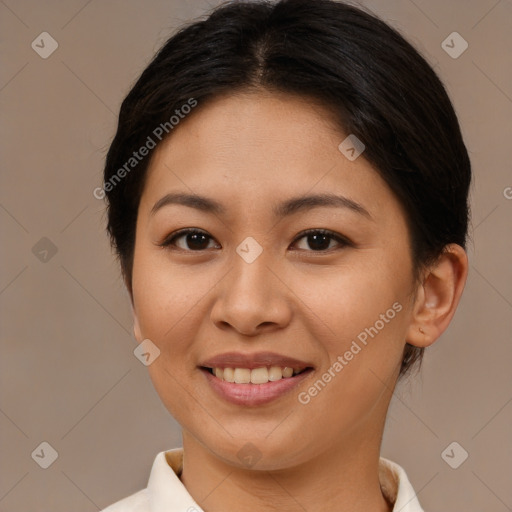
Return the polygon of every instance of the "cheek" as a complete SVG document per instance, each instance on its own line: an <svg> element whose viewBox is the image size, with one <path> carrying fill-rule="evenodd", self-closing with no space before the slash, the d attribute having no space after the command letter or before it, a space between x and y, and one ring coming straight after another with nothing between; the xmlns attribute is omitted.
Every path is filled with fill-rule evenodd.
<svg viewBox="0 0 512 512"><path fill-rule="evenodd" d="M189 385L187 377L195 367L193 348L193 341L199 337L197 332L201 324L198 318L205 315L201 299L212 286L206 275L203 280L195 278L182 269L170 265L160 256L156 256L154 251L137 248L134 258L133 273L133 295L134 305L142 337L149 339L160 349L160 356L147 369L155 389L166 407L178 422L187 424L187 411L195 408L189 403L193 393L184 391Z"/></svg>
<svg viewBox="0 0 512 512"><path fill-rule="evenodd" d="M394 387L394 382L401 362L407 323L406 286L408 282L405 277L397 277L392 284L381 271L365 269L365 272L338 272L323 281L303 279L302 286L297 292L315 315L306 315L312 320L308 328L316 335L317 346L325 355L323 366L319 369L317 377L299 398L304 413L301 419L315 429L315 422L311 418L323 415L330 418L327 422L331 437L340 435L366 419L378 409L385 415L387 396ZM312 291L314 282L321 287L322 293Z"/></svg>
<svg viewBox="0 0 512 512"><path fill-rule="evenodd" d="M198 355L194 343L199 339L208 337L199 332L207 326L212 302L212 294L226 270L219 268L215 270L210 265L183 265L171 264L164 252L156 251L152 248L138 247L134 255L133 276L133 297L135 309L142 336L149 339L158 346L163 357L159 361L160 365L152 365L148 368L151 373L171 368L173 373L184 374L194 369Z"/></svg>
<svg viewBox="0 0 512 512"><path fill-rule="evenodd" d="M411 280L409 260L396 254L391 258L381 255L370 264L355 263L350 266L339 267L327 275L313 277L304 275L302 279L296 281L296 292L308 307L304 309L305 316L311 319L309 329L318 335L316 340L325 355L325 366L321 369L319 377L322 381L328 381L324 391L321 382L316 388L321 389L315 407L321 410L334 400L345 403L343 409L330 411L341 420L349 407L357 418L372 408L389 386L394 387L393 381L401 363L408 323L409 297ZM312 396L318 392L311 389ZM303 400L309 400L310 393ZM307 314L308 309L315 314Z"/></svg>
<svg viewBox="0 0 512 512"><path fill-rule="evenodd" d="M143 337L151 339L162 350L166 350L170 347L179 348L179 340L186 340L181 336L175 336L176 331L186 328L192 328L194 324L187 316L195 313L194 304L198 302L198 297L203 291L203 286L196 281L192 287L189 275L185 272L168 264L160 253L143 248L136 248L133 269L133 292L134 306ZM166 341L172 340L176 343L171 344Z"/></svg>
<svg viewBox="0 0 512 512"><path fill-rule="evenodd" d="M400 330L403 324L397 311L401 307L392 305L399 301L404 312L410 281L407 271L401 272L393 266L385 262L372 261L368 264L359 264L340 266L323 273L303 273L300 277L294 279L293 289L305 305L304 312L308 318L317 323L317 328L325 332L325 340L331 340L330 350L339 349L346 342L356 338L360 333L373 326L377 322L380 331ZM308 316L308 307L311 312Z"/></svg>

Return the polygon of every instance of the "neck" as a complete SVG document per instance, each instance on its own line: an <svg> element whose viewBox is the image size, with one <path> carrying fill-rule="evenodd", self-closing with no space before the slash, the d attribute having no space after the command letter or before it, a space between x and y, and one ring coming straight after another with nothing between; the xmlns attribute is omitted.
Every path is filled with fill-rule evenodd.
<svg viewBox="0 0 512 512"><path fill-rule="evenodd" d="M227 510L236 510L240 512L289 511L305 510L312 512L389 512L393 509L381 492L379 478L379 453L381 436L371 436L379 442L369 443L367 433L356 438L352 435L349 443L340 443L335 447L328 447L313 458L292 467L268 470L242 468L228 463L204 448L190 433L183 431L184 462L181 480L193 498L208 512L223 512Z"/></svg>

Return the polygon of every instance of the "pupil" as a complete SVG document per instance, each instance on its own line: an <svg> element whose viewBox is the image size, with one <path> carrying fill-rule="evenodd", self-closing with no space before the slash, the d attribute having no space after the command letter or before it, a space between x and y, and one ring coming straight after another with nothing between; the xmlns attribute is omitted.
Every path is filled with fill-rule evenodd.
<svg viewBox="0 0 512 512"><path fill-rule="evenodd" d="M187 237L187 243L190 249L196 249L200 250L206 248L207 244L208 245L205 234L199 233L192 233L194 234L189 234Z"/></svg>
<svg viewBox="0 0 512 512"><path fill-rule="evenodd" d="M328 236L324 234L310 234L312 235L308 235L308 243L311 248L317 250L327 249L329 245L330 241Z"/></svg>

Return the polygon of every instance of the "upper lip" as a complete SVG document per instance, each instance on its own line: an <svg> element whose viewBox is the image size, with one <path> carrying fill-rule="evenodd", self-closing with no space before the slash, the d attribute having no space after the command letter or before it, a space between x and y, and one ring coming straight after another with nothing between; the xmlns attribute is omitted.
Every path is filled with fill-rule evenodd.
<svg viewBox="0 0 512 512"><path fill-rule="evenodd" d="M271 352L262 352L251 354L246 354L235 352L226 352L228 353L219 354L201 362L199 366L210 368L245 368L252 369L267 366L274 366L300 368L313 367L312 364L298 359Z"/></svg>

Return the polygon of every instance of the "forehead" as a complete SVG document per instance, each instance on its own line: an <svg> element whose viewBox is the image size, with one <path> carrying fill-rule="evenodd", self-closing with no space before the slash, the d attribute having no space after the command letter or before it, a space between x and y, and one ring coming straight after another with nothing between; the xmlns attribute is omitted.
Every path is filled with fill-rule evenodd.
<svg viewBox="0 0 512 512"><path fill-rule="evenodd" d="M254 158L258 156L252 149L266 148L266 152L259 155L262 161L271 157L281 156L283 161L290 160L298 160L307 154L318 157L317 151L330 146L343 136L329 109L316 101L301 96L263 92L247 92L221 96L210 99L199 105L179 123L166 141L157 148L157 154L171 150L174 158L193 157L192 150L199 156L203 156L203 149L209 151L211 158L219 159L225 154L230 156L237 148L239 154L245 153ZM194 146L184 146L185 142Z"/></svg>
<svg viewBox="0 0 512 512"><path fill-rule="evenodd" d="M324 193L339 192L359 202L371 201L371 208L394 200L388 186L363 155L351 162L337 147L348 137L336 124L332 114L325 106L313 100L283 93L253 92L218 97L197 106L191 114L183 119L167 139L156 148L149 166L143 200L158 201L164 193L176 191L216 196L228 202L244 204L289 196L303 195L307 192Z"/></svg>

